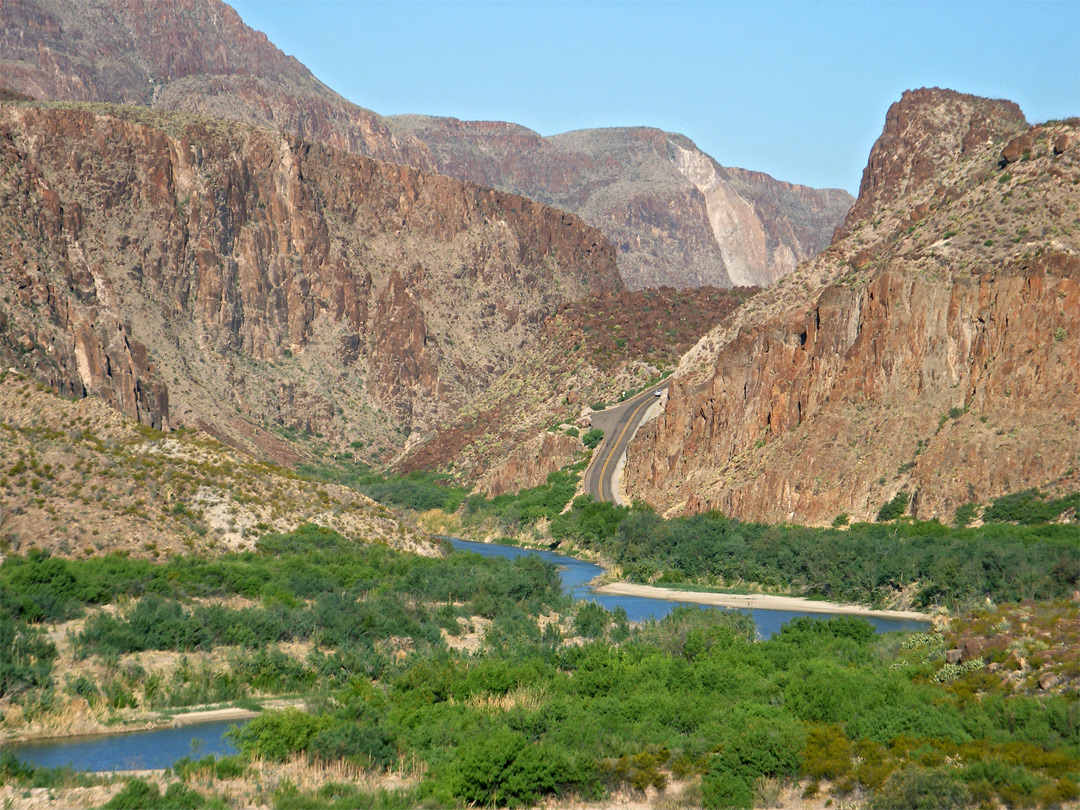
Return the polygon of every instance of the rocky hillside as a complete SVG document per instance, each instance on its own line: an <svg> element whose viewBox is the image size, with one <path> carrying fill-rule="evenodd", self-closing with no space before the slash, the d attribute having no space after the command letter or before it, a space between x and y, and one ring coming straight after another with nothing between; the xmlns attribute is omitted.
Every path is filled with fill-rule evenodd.
<svg viewBox="0 0 1080 810"><path fill-rule="evenodd" d="M873 520L882 504L893 502L919 518L950 518L958 506L1033 487L1071 491L1080 487L1080 228L1076 190L1080 180L1080 138L1075 120L1028 128L1015 105L935 89L910 92L892 107L867 168L854 212L827 251L742 308L733 322L709 333L684 359L672 383L666 413L637 435L627 469L627 491L673 513L717 509L742 519L826 523L844 514Z"/></svg>
<svg viewBox="0 0 1080 810"><path fill-rule="evenodd" d="M575 217L531 201L445 177L352 155L268 131L135 107L64 107L14 101L0 107L0 360L69 395L97 394L150 427L198 426L269 458L290 462L319 449L352 446L360 458L379 464L399 453L410 434L448 419L500 375L537 341L544 317L573 300L622 288L609 242Z"/></svg>
<svg viewBox="0 0 1080 810"><path fill-rule="evenodd" d="M764 174L723 167L683 136L643 127L578 131L545 138L521 126L499 122L472 122L420 116L402 116L386 119L399 138L415 137L429 146L439 172L510 191L574 212L603 231L617 247L620 271L630 288L766 285L793 270L796 264L821 250L852 204L851 196L839 189L819 190L780 182Z"/></svg>
<svg viewBox="0 0 1080 810"><path fill-rule="evenodd" d="M328 526L351 538L429 554L438 552L384 508L355 491L330 484L315 484L301 479L289 470L256 460L195 432L162 433L126 418L98 399L66 400L25 376L0 371L0 557L39 548L59 556L83 557L114 551L152 558L192 550L211 553L250 548L258 537L270 531L290 531L307 522Z"/></svg>
<svg viewBox="0 0 1080 810"><path fill-rule="evenodd" d="M722 167L684 137L645 128L584 131L546 138L517 125L410 116L386 119L347 101L316 80L296 59L284 55L220 0L180 0L174 3L148 3L141 0L6 0L0 7L0 86L42 100L97 101L140 105L244 122L324 143L338 149L442 173L523 196L576 213L617 245L620 269L630 287L767 285L825 246L853 202L847 192L794 186L758 173Z"/></svg>
<svg viewBox="0 0 1080 810"><path fill-rule="evenodd" d="M342 98L317 80L304 66L272 45L265 35L246 26L232 8L218 0L176 0L165 3L140 0L6 0L0 8L0 85L40 100L90 101L147 106L239 121L292 134L355 153L424 168L433 167L426 147L417 141L392 136L381 117Z"/></svg>
<svg viewBox="0 0 1080 810"><path fill-rule="evenodd" d="M592 408L617 401L623 394L655 383L674 368L682 354L695 343L698 337L731 316L757 290L750 288L677 290L663 289L606 293L566 305L543 323L543 335L536 350L525 354L498 380L448 422L420 438L399 465L399 470L448 469L460 480L493 495L543 484L548 474L575 461L585 451L579 435L589 429Z"/></svg>

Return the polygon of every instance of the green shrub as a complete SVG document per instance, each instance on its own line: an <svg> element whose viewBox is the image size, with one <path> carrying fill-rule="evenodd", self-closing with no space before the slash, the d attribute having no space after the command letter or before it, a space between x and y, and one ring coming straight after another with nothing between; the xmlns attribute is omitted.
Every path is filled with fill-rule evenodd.
<svg viewBox="0 0 1080 810"><path fill-rule="evenodd" d="M179 783L170 784L163 796L157 786L149 783L142 779L130 779L122 790L103 806L103 810L198 810L207 804L203 796Z"/></svg>
<svg viewBox="0 0 1080 810"><path fill-rule="evenodd" d="M449 783L453 794L466 802L482 805L506 805L510 807L534 803L543 796L553 792L560 779L565 779L568 768L568 759L561 750L529 743L522 734L499 728L492 733L480 735L460 747L454 771Z"/></svg>
<svg viewBox="0 0 1080 810"><path fill-rule="evenodd" d="M586 638L596 638L602 635L606 629L609 622L609 614L602 606L590 601L578 603L574 618L574 625L578 634Z"/></svg>
<svg viewBox="0 0 1080 810"><path fill-rule="evenodd" d="M974 519L978 508L978 504L974 502L968 502L957 508L954 517L954 525L959 528L967 527Z"/></svg>
<svg viewBox="0 0 1080 810"><path fill-rule="evenodd" d="M1035 488L999 497L984 511L983 518L985 523L1015 522L1024 525L1030 525L1050 522L1055 520L1067 509L1080 509L1080 492L1056 499L1048 499Z"/></svg>
<svg viewBox="0 0 1080 810"><path fill-rule="evenodd" d="M702 799L704 807L718 810L732 808L754 808L754 796L752 787L745 778L725 770L714 761L702 779Z"/></svg>
<svg viewBox="0 0 1080 810"><path fill-rule="evenodd" d="M890 521L900 517L906 512L910 496L906 491L901 490L888 502L879 509L876 520L880 522Z"/></svg>
<svg viewBox="0 0 1080 810"><path fill-rule="evenodd" d="M144 780L136 778L128 781L125 787L103 806L104 810L152 810L160 804L161 794L157 786L148 783Z"/></svg>
<svg viewBox="0 0 1080 810"><path fill-rule="evenodd" d="M816 780L824 778L833 781L850 773L852 767L853 745L837 724L827 726L815 725L808 729L803 754L802 773Z"/></svg>
<svg viewBox="0 0 1080 810"><path fill-rule="evenodd" d="M604 432L597 428L593 428L580 437L584 446L589 449L593 449L599 445L604 436Z"/></svg>
<svg viewBox="0 0 1080 810"><path fill-rule="evenodd" d="M312 759L328 762L343 759L348 759L379 768L389 767L396 758L396 749L388 735L380 729L363 725L354 720L349 720L321 731L314 735L307 747L308 753Z"/></svg>
<svg viewBox="0 0 1080 810"><path fill-rule="evenodd" d="M227 735L240 751L248 755L277 762L283 762L295 753L306 752L313 738L332 723L331 717L324 715L311 715L295 709L289 709L282 711L267 711L252 719L247 724L230 729Z"/></svg>
<svg viewBox="0 0 1080 810"><path fill-rule="evenodd" d="M898 808L909 808L913 810L946 810L950 808L964 808L970 806L971 797L970 790L956 778L954 770L946 768L926 768L910 765L892 774L873 798L871 805L875 810L894 810Z"/></svg>
<svg viewBox="0 0 1080 810"><path fill-rule="evenodd" d="M53 663L57 655L56 647L49 639L41 627L33 626L20 619L16 619L0 607L0 698L50 686ZM6 591L0 597L0 605L6 604L8 595Z"/></svg>

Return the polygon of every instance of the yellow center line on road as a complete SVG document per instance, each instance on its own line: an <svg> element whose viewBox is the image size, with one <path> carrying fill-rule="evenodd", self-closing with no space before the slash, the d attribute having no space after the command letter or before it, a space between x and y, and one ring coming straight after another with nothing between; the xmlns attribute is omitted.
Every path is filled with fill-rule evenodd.
<svg viewBox="0 0 1080 810"><path fill-rule="evenodd" d="M629 419L617 439L612 446L612 450L608 453L600 472L600 479L598 487L601 500L603 500L603 483L605 479L606 471L609 464L614 455L614 450L622 441L631 425L635 423L638 413L643 406L651 405L652 400L646 397L633 411ZM612 487L612 500L615 500L614 484Z"/></svg>

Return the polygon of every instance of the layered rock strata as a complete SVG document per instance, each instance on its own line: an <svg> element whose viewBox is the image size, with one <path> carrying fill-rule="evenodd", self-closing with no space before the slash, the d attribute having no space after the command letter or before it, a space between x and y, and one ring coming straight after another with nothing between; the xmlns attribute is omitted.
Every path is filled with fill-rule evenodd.
<svg viewBox="0 0 1080 810"><path fill-rule="evenodd" d="M167 4L138 0L6 0L0 7L0 86L39 99L135 104L258 125L359 154L446 174L534 199L573 212L602 231L617 247L621 270L631 288L667 286L687 287L768 284L823 248L853 202L847 192L788 185L761 174L722 167L684 137L642 127L574 132L548 138L514 124L412 116L385 118L346 100L318 81L304 66L244 24L234 10L218 0L179 0Z"/></svg>

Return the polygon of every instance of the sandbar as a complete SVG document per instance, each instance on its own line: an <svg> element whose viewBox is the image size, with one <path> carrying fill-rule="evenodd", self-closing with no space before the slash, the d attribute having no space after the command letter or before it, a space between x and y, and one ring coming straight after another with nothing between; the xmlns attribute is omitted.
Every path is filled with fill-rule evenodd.
<svg viewBox="0 0 1080 810"><path fill-rule="evenodd" d="M761 594L730 594L689 591L623 582L616 582L594 588L595 592L618 595L624 595L733 608L783 610L829 614L843 614L929 621L933 618L927 613L905 610L877 610L858 605L852 605L813 600L804 598Z"/></svg>

